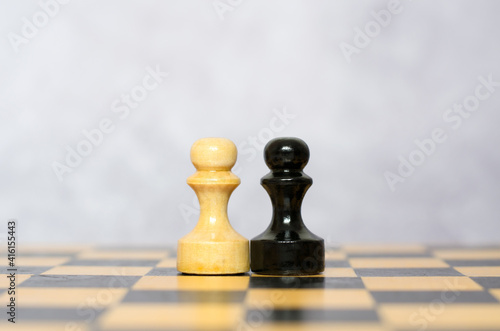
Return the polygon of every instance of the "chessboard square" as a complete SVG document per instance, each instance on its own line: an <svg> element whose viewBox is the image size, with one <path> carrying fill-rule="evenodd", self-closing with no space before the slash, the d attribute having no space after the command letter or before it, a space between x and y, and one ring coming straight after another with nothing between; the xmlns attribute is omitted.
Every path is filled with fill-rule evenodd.
<svg viewBox="0 0 500 331"><path fill-rule="evenodd" d="M124 297L128 290L120 288L29 288L25 287L16 292L16 300L19 306L19 315L26 319L25 308L74 308L75 311L77 307L99 310L105 307L120 301ZM7 302L8 297L6 292L0 298L1 302Z"/></svg>
<svg viewBox="0 0 500 331"><path fill-rule="evenodd" d="M36 257L18 256L15 261L17 267L44 267L49 266L47 267L55 266L63 264L68 261L71 257ZM3 259L0 263L0 267L7 267L8 259Z"/></svg>
<svg viewBox="0 0 500 331"><path fill-rule="evenodd" d="M273 309L325 309L340 308L344 309L371 308L373 307L374 302L371 296L366 290L360 289L250 289L245 300L246 306L252 309L257 309L261 307L267 308L266 303Z"/></svg>
<svg viewBox="0 0 500 331"><path fill-rule="evenodd" d="M377 323L369 322L335 322L331 323L327 322L320 323L312 322L303 322L297 323L281 322L276 323L265 323L256 328L256 331L306 331L353 331L389 331Z"/></svg>
<svg viewBox="0 0 500 331"><path fill-rule="evenodd" d="M344 268L349 268L350 266L349 262L346 260L326 260L325 263L325 267L329 267Z"/></svg>
<svg viewBox="0 0 500 331"><path fill-rule="evenodd" d="M94 250L105 251L131 251L129 250L138 251L147 251L149 252L154 251L158 251L167 252L170 254L176 250L173 250L171 246L153 245L144 245L140 244L142 245L105 245L94 247L93 248Z"/></svg>
<svg viewBox="0 0 500 331"><path fill-rule="evenodd" d="M395 244L351 244L349 245L344 245L342 248L343 251L352 254L375 254L373 253L381 254L388 253L413 254L411 253L418 254L424 253L428 250L425 246L417 244L401 244L403 245Z"/></svg>
<svg viewBox="0 0 500 331"><path fill-rule="evenodd" d="M182 291L183 290L222 291L244 291L248 289L250 277L248 276L177 276L178 289Z"/></svg>
<svg viewBox="0 0 500 331"><path fill-rule="evenodd" d="M30 331L90 331L91 329L88 323L84 322L66 321L67 322L51 321L30 321L22 320L22 322L16 322L15 328L13 328L12 323L8 322L0 321L0 330Z"/></svg>
<svg viewBox="0 0 500 331"><path fill-rule="evenodd" d="M500 277L500 267L455 267L456 270L464 275L472 277Z"/></svg>
<svg viewBox="0 0 500 331"><path fill-rule="evenodd" d="M356 269L365 268L448 268L449 266L441 260L433 258L352 258L348 260L352 267Z"/></svg>
<svg viewBox="0 0 500 331"><path fill-rule="evenodd" d="M64 253L49 253L41 251L33 252L25 252L25 251L21 249L22 250L17 249L16 252L16 256L15 260L16 262L18 258L70 258L74 257L77 253L70 253L72 254ZM1 252L0 250L0 260L7 259L7 252Z"/></svg>
<svg viewBox="0 0 500 331"><path fill-rule="evenodd" d="M328 261L334 261L345 260L346 258L346 253L339 250L327 250L325 253L325 260Z"/></svg>
<svg viewBox="0 0 500 331"><path fill-rule="evenodd" d="M35 267L17 266L16 269L16 273L17 275L21 274L25 274L34 275L42 273L53 267L51 266L39 267ZM0 267L0 274L8 274L12 271L7 270L11 268L5 267Z"/></svg>
<svg viewBox="0 0 500 331"><path fill-rule="evenodd" d="M94 260L99 259L110 260L114 259L121 260L158 260L163 259L168 257L168 251L166 250L106 250L92 250L83 252L76 257L79 259L90 259Z"/></svg>
<svg viewBox="0 0 500 331"><path fill-rule="evenodd" d="M293 289L302 288L324 288L325 281L325 277L306 277L284 276L274 276L258 275L252 274L252 276L250 279L250 288L295 288Z"/></svg>
<svg viewBox="0 0 500 331"><path fill-rule="evenodd" d="M93 246L87 245L42 245L39 244L35 245L31 245L23 245L20 254L22 255L27 254L31 254L44 255L63 254L70 255L78 253L91 248Z"/></svg>
<svg viewBox="0 0 500 331"><path fill-rule="evenodd" d="M486 244L468 245L460 244L454 243L456 244L430 244L426 246L431 250L476 250L495 249L499 249L500 247L498 244Z"/></svg>
<svg viewBox="0 0 500 331"><path fill-rule="evenodd" d="M134 290L174 290L213 291L243 291L247 289L249 284L249 276L188 276L181 275L177 276L143 276L133 287Z"/></svg>
<svg viewBox="0 0 500 331"><path fill-rule="evenodd" d="M476 267L496 266L500 266L500 259L490 259L484 260L480 259L472 260L449 260L445 259L444 261L448 264L453 267L457 266L472 267Z"/></svg>
<svg viewBox="0 0 500 331"><path fill-rule="evenodd" d="M381 304L378 311L382 321L395 328L405 330L416 330L420 329L437 330L496 330L500 328L500 305L496 304L446 304L439 302L423 306L420 304Z"/></svg>
<svg viewBox="0 0 500 331"><path fill-rule="evenodd" d="M286 277L291 278L297 277L298 276L284 275L271 275L261 274L253 272L253 273L250 274L250 277L255 277L278 278L282 278ZM318 275L311 275L299 276L302 277L321 277L324 275L320 274L316 274Z"/></svg>
<svg viewBox="0 0 500 331"><path fill-rule="evenodd" d="M10 287L11 285L11 279L7 277L11 276L10 275L10 273L0 273L0 289L6 289ZM15 277L15 285L17 286L21 284L32 276L31 274L17 274L16 272Z"/></svg>
<svg viewBox="0 0 500 331"><path fill-rule="evenodd" d="M238 304L198 304L194 305L186 304L182 305L174 304L145 304L147 303L135 304L125 303L107 312L100 318L99 323L103 331L108 330L154 330L175 329L200 330L215 330L236 329L243 316L243 307Z"/></svg>
<svg viewBox="0 0 500 331"><path fill-rule="evenodd" d="M324 270L323 275L325 277L358 277L352 268L325 268L325 272Z"/></svg>
<svg viewBox="0 0 500 331"><path fill-rule="evenodd" d="M379 254L373 253L375 254L349 254L348 256L348 260L355 259L399 259L403 260L410 259L415 259L419 258L424 259L434 259L436 258L429 254L419 254L389 253Z"/></svg>
<svg viewBox="0 0 500 331"><path fill-rule="evenodd" d="M365 287L361 278L357 277L324 277L325 281L324 286L326 288L351 289L361 289L365 288Z"/></svg>
<svg viewBox="0 0 500 331"><path fill-rule="evenodd" d="M462 276L462 274L452 268L365 268L367 269L361 268L363 269L356 269L355 271L358 276L363 277L414 277L423 276L427 277L432 276Z"/></svg>
<svg viewBox="0 0 500 331"><path fill-rule="evenodd" d="M253 309L248 309L246 316L246 321L250 324L256 320L263 320L267 322L290 322L290 321L303 323L304 322L326 322L341 321L345 322L350 321L378 321L378 317L375 310L367 309L275 309L271 310Z"/></svg>
<svg viewBox="0 0 500 331"><path fill-rule="evenodd" d="M122 301L126 303L136 303L141 302L148 303L194 303L198 304L203 303L243 303L246 293L245 291L150 291L152 290L144 291L135 291L135 290L128 293Z"/></svg>
<svg viewBox="0 0 500 331"><path fill-rule="evenodd" d="M44 275L91 275L100 276L98 275L107 276L143 276L149 272L153 267L130 267L108 266L59 266L51 269L41 274Z"/></svg>
<svg viewBox="0 0 500 331"><path fill-rule="evenodd" d="M487 292L483 291L461 291L451 290L449 291L373 291L371 294L377 303L429 303L435 302L452 303L492 303L497 302L493 296Z"/></svg>
<svg viewBox="0 0 500 331"><path fill-rule="evenodd" d="M492 295L500 302L500 289L490 289L489 291L491 294Z"/></svg>
<svg viewBox="0 0 500 331"><path fill-rule="evenodd" d="M482 260L491 259L496 260L500 259L500 249L480 249L482 250L474 249L453 249L449 250L445 249L446 250L435 250L434 255L442 259L457 260Z"/></svg>
<svg viewBox="0 0 500 331"><path fill-rule="evenodd" d="M150 276L174 276L181 275L176 268L160 268L156 267L152 269L145 275Z"/></svg>
<svg viewBox="0 0 500 331"><path fill-rule="evenodd" d="M250 282L250 288L289 288L293 289L304 288L364 288L361 278L349 277L251 277Z"/></svg>
<svg viewBox="0 0 500 331"><path fill-rule="evenodd" d="M138 280L132 288L134 290L178 290L177 281L177 276L144 276Z"/></svg>
<svg viewBox="0 0 500 331"><path fill-rule="evenodd" d="M130 259L126 260L120 259L73 259L64 264L66 266L106 266L113 267L111 266L133 267L154 267L158 263L158 259Z"/></svg>
<svg viewBox="0 0 500 331"><path fill-rule="evenodd" d="M160 261L156 266L158 268L176 268L176 262L177 264L176 258L168 258Z"/></svg>
<svg viewBox="0 0 500 331"><path fill-rule="evenodd" d="M341 278L350 277L358 277L352 268L347 267L345 268L339 268L327 267L329 268L325 268L324 272L319 274L313 275L294 276L272 275L266 275L262 274L252 273L251 277L266 277L271 278L269 277L283 278L287 277L289 278L293 277L297 277L301 279L309 277L343 277Z"/></svg>
<svg viewBox="0 0 500 331"><path fill-rule="evenodd" d="M483 288L471 279L466 277L361 277L367 289L374 291L446 291L450 290L467 291L477 291Z"/></svg>
<svg viewBox="0 0 500 331"><path fill-rule="evenodd" d="M500 277L471 277L471 279L482 286L487 289L496 288L500 288Z"/></svg>
<svg viewBox="0 0 500 331"><path fill-rule="evenodd" d="M126 288L130 287L138 281L141 277L139 276L104 276L82 275L34 275L20 285L23 287L43 287L50 288L48 287L61 288L95 287L114 288Z"/></svg>
<svg viewBox="0 0 500 331"><path fill-rule="evenodd" d="M57 322L65 321L70 322L81 322L89 319L89 314L92 314L92 316L98 316L103 310L92 310L92 313L82 313L82 311L77 309L76 306L69 308L56 308L52 307L48 308L43 307L27 308L19 308L18 313L18 322L15 324L24 324L24 321L38 322L46 322L50 321ZM33 331L35 331L38 329L34 328ZM74 324L70 324L71 326Z"/></svg>

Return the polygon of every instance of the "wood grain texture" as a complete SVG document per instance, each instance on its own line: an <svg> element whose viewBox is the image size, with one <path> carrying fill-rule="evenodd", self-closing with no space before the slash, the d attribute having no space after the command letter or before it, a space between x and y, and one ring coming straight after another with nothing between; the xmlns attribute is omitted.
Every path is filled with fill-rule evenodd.
<svg viewBox="0 0 500 331"><path fill-rule="evenodd" d="M242 273L249 271L249 241L234 230L229 222L227 214L227 205L230 197L235 188L240 184L240 179L230 171L236 162L237 150L233 142L224 138L203 138L194 143L191 150L191 161L198 171L187 179L187 183L195 191L200 203L200 216L196 227L188 234L178 241L177 269L183 273L207 275L233 274Z"/></svg>

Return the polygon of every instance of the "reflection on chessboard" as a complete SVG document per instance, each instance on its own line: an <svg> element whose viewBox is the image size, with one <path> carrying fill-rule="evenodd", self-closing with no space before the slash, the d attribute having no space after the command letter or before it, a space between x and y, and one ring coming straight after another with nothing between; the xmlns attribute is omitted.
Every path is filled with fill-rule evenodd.
<svg viewBox="0 0 500 331"><path fill-rule="evenodd" d="M326 255L326 271L318 276L294 277L262 276L255 274L247 274L228 276L195 276L178 274L175 267L175 251L166 248L96 247L85 246L57 247L21 247L17 258L19 267L16 282L17 287L18 317L16 325L8 324L5 312L0 323L0 330L101 331L133 330L137 331L166 330L362 330L500 330L500 247L429 247L418 245L383 246L349 245L329 249ZM6 257L1 255L0 276L0 302L4 308L9 300Z"/></svg>

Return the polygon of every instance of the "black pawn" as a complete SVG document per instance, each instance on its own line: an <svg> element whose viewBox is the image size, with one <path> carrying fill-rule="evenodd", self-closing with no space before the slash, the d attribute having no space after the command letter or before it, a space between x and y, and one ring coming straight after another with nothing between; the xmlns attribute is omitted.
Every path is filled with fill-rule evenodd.
<svg viewBox="0 0 500 331"><path fill-rule="evenodd" d="M301 204L307 190L312 184L312 178L304 173L303 169L308 162L310 153L307 145L303 140L296 138L277 138L270 141L266 146L264 152L265 161L271 172L261 179L261 184L266 190L270 196L273 207L273 216L271 224L263 233L251 240L251 270L256 273L276 275L309 275L323 272L325 261L324 240L308 230L304 224L301 215Z"/></svg>

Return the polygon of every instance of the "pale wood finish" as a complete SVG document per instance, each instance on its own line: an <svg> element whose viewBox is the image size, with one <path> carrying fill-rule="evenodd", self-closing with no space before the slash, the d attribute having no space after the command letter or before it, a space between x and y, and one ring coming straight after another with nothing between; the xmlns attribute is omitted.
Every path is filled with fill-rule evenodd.
<svg viewBox="0 0 500 331"><path fill-rule="evenodd" d="M197 170L195 174L188 178L187 183L196 193L200 203L200 217L197 225L190 233L178 241L177 262L177 268L180 272L193 274L208 275L243 273L249 271L249 241L234 230L230 224L227 215L227 206L231 193L240 183L240 179L230 171L236 162L237 154L236 146L230 140L223 138L205 138L197 141L193 144L191 151L191 160Z"/></svg>

